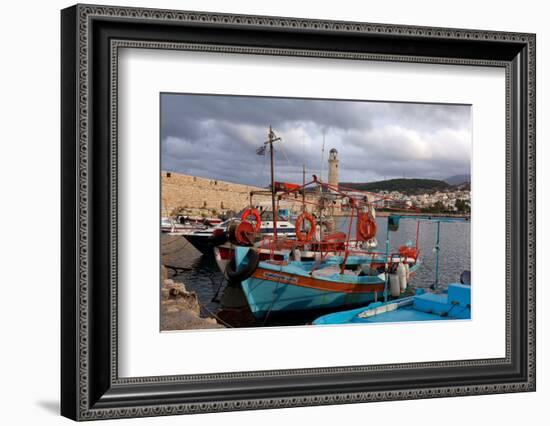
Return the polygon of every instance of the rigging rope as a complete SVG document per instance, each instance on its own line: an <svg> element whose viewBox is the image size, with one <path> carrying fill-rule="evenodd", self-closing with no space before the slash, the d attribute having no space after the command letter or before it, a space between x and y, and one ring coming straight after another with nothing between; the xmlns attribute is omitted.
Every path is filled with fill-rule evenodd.
<svg viewBox="0 0 550 426"><path fill-rule="evenodd" d="M285 152L284 145L282 144L280 144L281 150L287 162L290 166L292 166L291 162L289 160L288 156L286 154L286 150Z"/></svg>

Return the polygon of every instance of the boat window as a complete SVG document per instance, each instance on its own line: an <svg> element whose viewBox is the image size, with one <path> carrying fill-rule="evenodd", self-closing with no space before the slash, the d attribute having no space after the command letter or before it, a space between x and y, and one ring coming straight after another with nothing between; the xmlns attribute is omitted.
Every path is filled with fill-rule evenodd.
<svg viewBox="0 0 550 426"><path fill-rule="evenodd" d="M273 216L271 211L264 210L261 214L262 221L263 220L268 221L272 221L273 217Z"/></svg>

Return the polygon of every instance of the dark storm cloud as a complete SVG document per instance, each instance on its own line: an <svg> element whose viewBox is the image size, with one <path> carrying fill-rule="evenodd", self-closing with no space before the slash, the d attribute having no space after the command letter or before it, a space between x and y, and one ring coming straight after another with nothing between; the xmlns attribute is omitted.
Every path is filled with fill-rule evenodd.
<svg viewBox="0 0 550 426"><path fill-rule="evenodd" d="M266 140L269 124L283 140L276 145L277 179L300 182L302 178L302 164L306 165L308 175L320 173L323 166L325 180L327 173L326 160L330 149L335 148L340 152L340 181L366 181L403 176L410 177L443 178L452 175L470 173L470 106L295 99L173 94L163 94L161 98L161 123L162 169L205 177L264 186L270 181L266 158L257 156L254 151ZM321 163L323 135L325 139L325 160Z"/></svg>

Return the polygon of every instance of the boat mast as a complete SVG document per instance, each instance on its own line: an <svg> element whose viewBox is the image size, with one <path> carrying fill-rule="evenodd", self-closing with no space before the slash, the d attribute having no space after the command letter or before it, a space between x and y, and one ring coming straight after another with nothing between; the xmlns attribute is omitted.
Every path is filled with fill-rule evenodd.
<svg viewBox="0 0 550 426"><path fill-rule="evenodd" d="M276 201L275 203L276 192L274 182L274 153L273 142L277 141L282 139L276 136L272 129L270 124L268 136L268 141L264 144L269 144L270 150L271 175L272 214L273 214L273 227L274 239L277 239L277 219L278 213L276 210Z"/></svg>
<svg viewBox="0 0 550 426"><path fill-rule="evenodd" d="M432 284L432 289L436 289L439 285L439 266L440 244L440 225L441 221L439 220L438 219L437 224L436 244L435 247L436 255L435 276L435 280L433 286Z"/></svg>
<svg viewBox="0 0 550 426"><path fill-rule="evenodd" d="M305 190L306 178L306 174L305 153L305 135L303 129L302 130L302 158L303 162L302 167L302 199L302 212L306 212L306 195Z"/></svg>
<svg viewBox="0 0 550 426"><path fill-rule="evenodd" d="M324 162L325 141L325 139L326 129L325 131L324 127L322 131L323 138L321 154L321 160L320 177L321 183L323 180Z"/></svg>

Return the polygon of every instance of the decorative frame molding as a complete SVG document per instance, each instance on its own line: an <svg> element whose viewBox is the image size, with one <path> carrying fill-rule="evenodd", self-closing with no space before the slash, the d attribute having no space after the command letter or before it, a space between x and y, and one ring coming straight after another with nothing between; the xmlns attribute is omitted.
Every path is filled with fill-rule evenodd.
<svg viewBox="0 0 550 426"><path fill-rule="evenodd" d="M253 409L512 392L535 391L535 36L531 34L271 17L80 5L62 11L62 224L62 415L78 420ZM506 234L506 358L497 359L287 370L120 379L117 366L117 137L118 49L125 47L225 52L229 53L317 57L339 59L430 63L503 67L506 71ZM486 381L464 385L446 384L445 374L453 370L472 370L477 367L506 370L515 379ZM250 391L244 385L242 394L216 394L212 388L233 379L248 380L252 387L273 385L271 396L243 397ZM334 40L335 49L290 45L284 35L295 37L312 32ZM398 374L431 373L436 385L412 388L399 384ZM237 43L221 44L210 41L204 31L213 27L234 33ZM277 379L294 379L318 381L316 392L283 387ZM247 43L247 30L259 34L270 30L273 46L252 46ZM350 36L345 40L374 40L365 51L348 50L336 39L336 35ZM137 23L147 32L167 31L156 40L139 39L139 31L126 31L124 24ZM479 47L467 56L428 54L444 43L455 48L451 53L464 53L462 46ZM408 46L420 44L418 56L388 50L388 43L397 41ZM322 392L336 376L349 380L348 391ZM375 388L381 372L396 374L395 387ZM189 29L189 40L177 40L167 27ZM168 397L163 389L183 389L179 398ZM372 378L370 384L356 384L358 375ZM98 253L100 246L108 253L107 259ZM513 255L521 257L519 264L512 264ZM109 190L102 196L101 188Z"/></svg>

